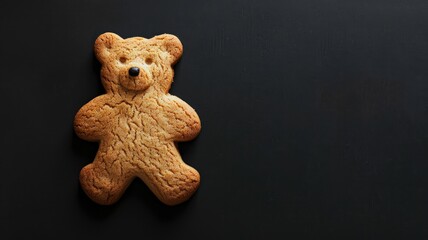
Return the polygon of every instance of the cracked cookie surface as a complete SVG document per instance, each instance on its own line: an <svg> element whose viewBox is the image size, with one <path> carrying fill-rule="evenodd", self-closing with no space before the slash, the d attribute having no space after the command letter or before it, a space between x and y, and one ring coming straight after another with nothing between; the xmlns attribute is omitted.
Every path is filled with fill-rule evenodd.
<svg viewBox="0 0 428 240"><path fill-rule="evenodd" d="M74 127L76 134L84 140L99 142L99 148L94 161L82 169L80 173L80 183L86 194L94 201L103 205L108 205L117 202L131 182L136 178L140 178L162 202L168 205L176 205L189 199L198 188L200 181L199 173L193 168L184 163L176 147L176 142L191 140L197 136L201 128L200 120L195 110L181 99L168 93L173 79L173 66L182 55L182 45L178 38L169 34L163 34L149 39L138 37L124 39L113 33L104 33L97 38L94 47L95 54L101 63L101 78L106 94L97 97L82 107L75 116Z"/></svg>

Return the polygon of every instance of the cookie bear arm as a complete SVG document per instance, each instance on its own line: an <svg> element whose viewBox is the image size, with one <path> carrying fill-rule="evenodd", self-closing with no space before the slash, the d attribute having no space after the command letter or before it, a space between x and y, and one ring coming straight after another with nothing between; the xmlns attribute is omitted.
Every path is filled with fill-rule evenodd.
<svg viewBox="0 0 428 240"><path fill-rule="evenodd" d="M74 128L77 136L85 140L90 141L98 141L104 133L104 129L105 129L108 122L109 117L113 111L112 112L112 107L108 105L108 101L109 97L106 95L101 95L92 100L88 103L83 106L77 113L74 120Z"/></svg>
<svg viewBox="0 0 428 240"><path fill-rule="evenodd" d="M166 113L167 123L166 130L172 137L174 141L188 141L194 139L199 133L201 129L201 123L199 117L194 109L189 105L185 102L179 98L172 95L167 95L167 103L164 109Z"/></svg>

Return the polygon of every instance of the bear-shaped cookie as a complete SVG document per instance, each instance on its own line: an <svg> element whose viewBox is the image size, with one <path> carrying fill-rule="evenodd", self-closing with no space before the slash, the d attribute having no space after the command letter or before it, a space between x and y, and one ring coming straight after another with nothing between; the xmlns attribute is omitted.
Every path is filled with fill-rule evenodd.
<svg viewBox="0 0 428 240"><path fill-rule="evenodd" d="M195 169L184 163L177 149L176 143L191 140L197 136L201 128L200 120L195 110L181 99L168 93L173 79L173 66L182 55L182 44L176 36L168 34L163 34L149 39L138 37L124 39L113 33L104 33L96 39L94 47L95 54L101 65L101 80L106 91L104 95L99 96L83 106L77 113L74 120L74 128L77 136L85 140L99 142L99 148L94 161L82 169L80 173L80 183L85 193L95 202L102 205L109 205L118 201L134 178L139 178L146 184L159 200L168 205L176 205L189 199L198 188L200 181L200 175Z"/></svg>

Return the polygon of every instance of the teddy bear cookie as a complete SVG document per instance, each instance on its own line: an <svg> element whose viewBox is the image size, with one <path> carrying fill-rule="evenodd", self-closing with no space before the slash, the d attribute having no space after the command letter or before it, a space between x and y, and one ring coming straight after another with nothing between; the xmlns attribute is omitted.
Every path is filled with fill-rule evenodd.
<svg viewBox="0 0 428 240"><path fill-rule="evenodd" d="M176 142L193 140L201 130L200 120L195 110L181 99L168 93L172 83L174 73L172 67L182 55L182 44L176 36L168 34L164 34L148 39L141 37L136 37L124 39L113 33L104 33L95 40L94 50L97 58L101 64L101 81L107 93L95 98L81 108L77 113L74 120L74 128L77 136L85 140L99 142L99 148L93 162L82 169L80 173L80 183L85 193L95 202L102 205L109 205L118 201L134 178L139 178L144 182L160 201L168 205L176 205L188 200L198 188L200 181L200 175L195 169L184 163L176 146Z"/></svg>

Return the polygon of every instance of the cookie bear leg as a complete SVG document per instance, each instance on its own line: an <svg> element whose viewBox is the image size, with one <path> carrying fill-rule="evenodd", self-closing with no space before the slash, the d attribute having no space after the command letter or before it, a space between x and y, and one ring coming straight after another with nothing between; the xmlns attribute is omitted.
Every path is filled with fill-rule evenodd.
<svg viewBox="0 0 428 240"><path fill-rule="evenodd" d="M169 183L170 189L166 190L164 196L166 196L163 201L167 204L169 203L172 205L178 204L183 202L187 200L195 193L199 186L200 182L200 176L198 171L183 162L181 164L181 170L177 172L168 172L172 175L168 176L169 175L165 176L165 180Z"/></svg>
<svg viewBox="0 0 428 240"><path fill-rule="evenodd" d="M153 171L146 171L144 175L140 177L148 186L150 188L160 201L167 205L177 205L189 199L199 187L200 180L200 176L197 170L187 165L180 159L176 159L166 164L161 168L150 169ZM153 180L144 181L147 177Z"/></svg>
<svg viewBox="0 0 428 240"><path fill-rule="evenodd" d="M102 205L109 205L117 202L133 179L130 175L127 177L119 174L115 174L113 171L108 172L105 168L93 163L86 166L81 170L80 175L80 182L83 189L86 194L95 202Z"/></svg>

